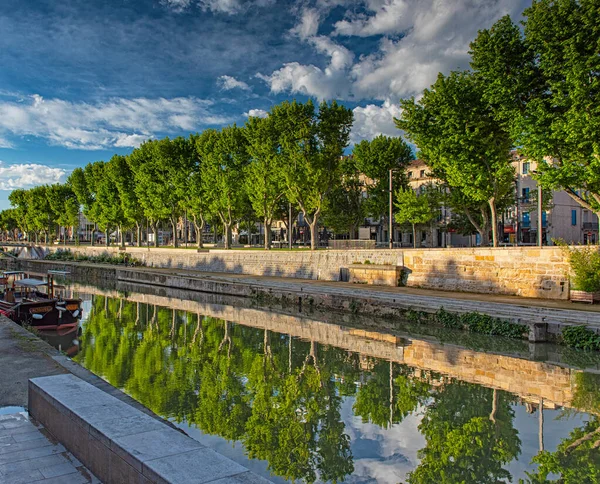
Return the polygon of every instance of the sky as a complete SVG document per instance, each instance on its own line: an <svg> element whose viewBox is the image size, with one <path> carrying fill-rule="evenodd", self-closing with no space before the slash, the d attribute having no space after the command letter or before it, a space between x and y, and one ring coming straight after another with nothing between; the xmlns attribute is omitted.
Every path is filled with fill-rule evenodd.
<svg viewBox="0 0 600 484"><path fill-rule="evenodd" d="M146 139L180 136L233 123L243 124L249 116L264 116L271 106L287 99L339 100L354 111L353 143L382 134L400 136L392 119L400 114L399 99L418 95L435 81L437 74L468 67L468 46L480 29L487 28L506 13L518 21L531 0L312 0L292 2L261 0L1 0L0 5L0 210L9 207L7 197L12 189L65 181L72 169L97 160L108 160L114 153L126 154Z"/></svg>

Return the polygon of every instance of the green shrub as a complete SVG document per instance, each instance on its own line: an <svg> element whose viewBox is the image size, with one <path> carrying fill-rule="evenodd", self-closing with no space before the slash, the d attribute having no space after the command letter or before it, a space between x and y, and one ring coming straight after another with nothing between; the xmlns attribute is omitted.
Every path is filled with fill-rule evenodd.
<svg viewBox="0 0 600 484"><path fill-rule="evenodd" d="M567 254L570 265L571 273L570 275L571 289L589 292L595 292L600 291L600 252L596 246L589 246L578 248L571 248L563 241L556 241L557 245L560 245Z"/></svg>
<svg viewBox="0 0 600 484"><path fill-rule="evenodd" d="M436 323L446 328L453 329L461 329L466 330L472 333L496 335L519 339L523 337L527 330L525 326L496 318L476 312L471 312L460 314L447 312L442 308L433 316Z"/></svg>
<svg viewBox="0 0 600 484"><path fill-rule="evenodd" d="M99 263L114 265L139 266L146 265L138 259L131 257L125 253L120 253L116 256L112 256L108 253L104 253L96 256L89 256L84 254L72 253L70 249L58 249L56 252L48 254L44 259L49 260L71 261Z"/></svg>
<svg viewBox="0 0 600 484"><path fill-rule="evenodd" d="M582 325L580 326L573 326L567 327L562 330L563 343L569 347L579 349L600 351L600 335Z"/></svg>

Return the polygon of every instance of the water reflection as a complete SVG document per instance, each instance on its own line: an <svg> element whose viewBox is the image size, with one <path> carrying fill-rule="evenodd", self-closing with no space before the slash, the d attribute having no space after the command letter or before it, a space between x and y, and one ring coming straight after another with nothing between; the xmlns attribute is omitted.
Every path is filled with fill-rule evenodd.
<svg viewBox="0 0 600 484"><path fill-rule="evenodd" d="M543 370L563 386L555 400L573 408L565 412L554 403L487 387L434 371L431 358L422 356L425 346L415 341L406 349L396 349L411 365L379 358L311 340L301 340L284 333L228 322L222 319L116 298L94 296L85 322L77 361L161 415L197 428L203 433L239 443L247 458L267 461L270 474L286 480L325 481L435 483L493 483L521 479L527 482L600 482L600 423L595 415L600 409L600 381L598 375L541 365ZM546 422L525 417L532 412L545 417ZM540 385L538 374L529 386ZM567 371L566 384L558 378ZM433 351L444 352L444 347L435 347ZM451 360L449 348L444 360ZM413 363L425 357L421 366Z"/></svg>

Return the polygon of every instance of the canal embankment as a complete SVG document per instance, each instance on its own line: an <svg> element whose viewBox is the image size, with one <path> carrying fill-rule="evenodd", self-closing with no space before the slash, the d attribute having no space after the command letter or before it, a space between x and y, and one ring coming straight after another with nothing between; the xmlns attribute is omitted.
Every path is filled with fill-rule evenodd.
<svg viewBox="0 0 600 484"><path fill-rule="evenodd" d="M116 281L251 298L259 300L316 308L327 311L339 311L395 319L400 325L403 321L419 319L429 324L435 324L435 315L439 315L441 311L459 316L473 313L525 327L523 333L531 342L557 341L561 339L562 331L570 326L583 325L595 334L600 333L600 307L591 305L580 305L562 300L525 298L506 295L456 292L406 287L387 287L318 280L241 274L209 273L195 270L121 266L74 262L37 260L10 261L11 267L17 267L26 271L44 273L48 270L69 270L74 280L93 281L106 281L110 284Z"/></svg>
<svg viewBox="0 0 600 484"><path fill-rule="evenodd" d="M192 249L129 247L124 251L118 247L84 246L70 246L65 249L81 258L107 254L111 256L125 256L138 260L147 267L176 270L191 270L200 272L286 278L321 281L349 281L351 267L374 265L401 268L403 284L410 287L457 292L466 292L484 294L511 295L529 298L554 299L565 300L569 299L568 254L561 247L510 247L488 248L401 249L305 250L236 250L206 249L198 252ZM45 253L65 250L57 246L39 247Z"/></svg>

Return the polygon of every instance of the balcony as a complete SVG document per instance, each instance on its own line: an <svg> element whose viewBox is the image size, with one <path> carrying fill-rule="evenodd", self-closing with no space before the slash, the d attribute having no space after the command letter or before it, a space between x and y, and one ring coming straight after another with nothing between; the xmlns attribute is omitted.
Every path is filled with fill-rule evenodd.
<svg viewBox="0 0 600 484"><path fill-rule="evenodd" d="M599 228L599 223L593 222L583 222L582 227L583 230L596 230L596 232Z"/></svg>

